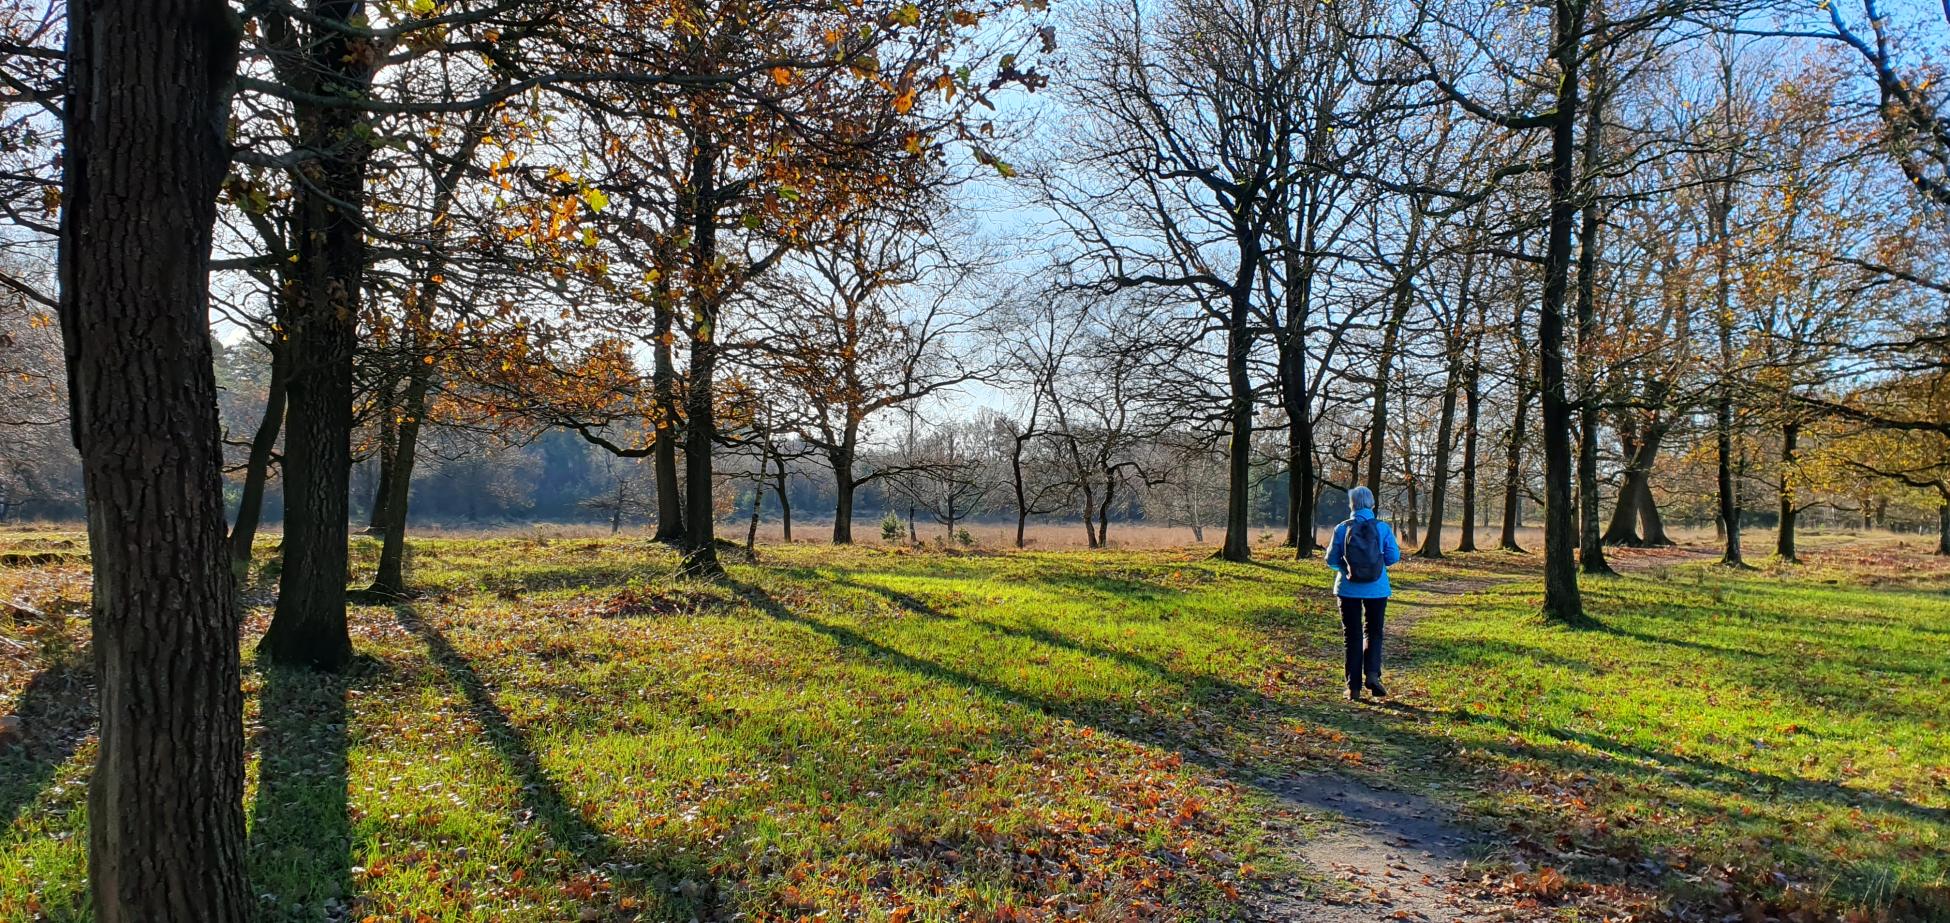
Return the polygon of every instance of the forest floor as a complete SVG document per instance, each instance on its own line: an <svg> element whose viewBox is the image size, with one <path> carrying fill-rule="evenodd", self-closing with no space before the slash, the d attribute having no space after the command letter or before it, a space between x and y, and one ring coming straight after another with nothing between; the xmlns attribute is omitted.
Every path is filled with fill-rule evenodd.
<svg viewBox="0 0 1950 923"><path fill-rule="evenodd" d="M1492 551L1399 567L1390 631L1389 701L1342 700L1337 625L1319 561L1223 564L1194 549L1001 553L767 545L718 585L678 582L670 553L639 539L526 537L415 541L410 575L425 594L408 605L353 608L357 668L337 678L246 665L251 875L268 921L1047 920L1831 919L1950 919L1950 564L1914 540L1811 537L1805 564L1736 572L1713 566L1705 548L1617 553L1623 576L1584 581L1592 621L1572 627L1539 622L1536 559ZM24 554L0 570L0 594L45 613L0 620L0 712L19 718L0 738L0 920L85 920L85 782L92 753L85 566L62 533L0 533L0 550ZM275 580L259 575L247 592L246 650L263 629ZM377 546L361 539L354 566L370 568Z"/></svg>

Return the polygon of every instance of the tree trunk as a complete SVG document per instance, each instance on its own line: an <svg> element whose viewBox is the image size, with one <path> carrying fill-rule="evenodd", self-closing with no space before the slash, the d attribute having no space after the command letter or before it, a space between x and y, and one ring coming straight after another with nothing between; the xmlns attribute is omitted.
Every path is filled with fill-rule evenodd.
<svg viewBox="0 0 1950 923"><path fill-rule="evenodd" d="M240 584L248 575L255 535L261 520L263 501L272 460L285 415L287 360L285 356L286 344L279 342L271 350L271 364L265 409L251 441L239 505L228 541L234 577Z"/></svg>
<svg viewBox="0 0 1950 923"><path fill-rule="evenodd" d="M1025 441L1025 437L1019 435L1015 438L1010 457L1011 483L1015 499L1016 522L1015 535L1015 547L1021 549L1026 547L1026 523L1029 516L1027 497L1022 459Z"/></svg>
<svg viewBox="0 0 1950 923"><path fill-rule="evenodd" d="M685 552L680 569L685 576L715 578L725 573L717 556L714 507L715 371L720 347L716 338L721 295L716 284L705 284L723 270L717 264L716 150L709 141L700 139L693 150L686 202L692 240L690 250L692 283L687 296L691 307L689 373L685 391Z"/></svg>
<svg viewBox="0 0 1950 923"><path fill-rule="evenodd" d="M241 619L226 543L206 271L219 186L229 167L228 96L241 29L227 4L210 0L82 0L69 5L63 194L58 272L72 435L82 466L93 568L92 647L100 722L95 766L89 784L89 881L94 918L102 923L244 923L255 907L245 875L243 704L238 644Z"/></svg>
<svg viewBox="0 0 1950 923"><path fill-rule="evenodd" d="M789 474L783 457L775 455L773 459L776 467L776 484L775 491L781 510L782 542L789 545L793 541L791 528L792 516L791 503L789 493Z"/></svg>
<svg viewBox="0 0 1950 923"><path fill-rule="evenodd" d="M1781 471L1778 484L1779 498L1779 518L1777 538L1777 555L1783 562L1798 563L1795 541L1797 508L1790 471L1796 460L1800 423L1791 421L1782 425Z"/></svg>
<svg viewBox="0 0 1950 923"><path fill-rule="evenodd" d="M1281 398L1288 417L1287 459L1289 472L1286 545L1294 548L1296 560L1310 558L1316 547L1313 524L1315 519L1313 436L1307 385L1306 329L1310 314L1311 292L1315 258L1311 253L1299 254L1290 246L1284 259L1289 283L1286 295L1286 326L1281 340L1280 367Z"/></svg>
<svg viewBox="0 0 1950 923"><path fill-rule="evenodd" d="M1109 513L1114 503L1115 487L1116 482L1114 473L1106 471L1106 480L1103 498L1097 508L1098 516L1097 536L1100 546L1108 548L1108 533Z"/></svg>
<svg viewBox="0 0 1950 923"><path fill-rule="evenodd" d="M1555 46L1553 55L1559 66L1557 99L1551 123L1550 191L1544 289L1540 307L1539 343L1541 410L1545 456L1545 543L1543 615L1560 622L1582 620L1583 612L1574 553L1578 541L1571 488L1573 479L1570 437L1573 409L1566 397L1563 351L1565 302L1569 284L1573 225L1577 210L1576 137L1584 5L1573 0L1555 0L1554 20Z"/></svg>
<svg viewBox="0 0 1950 923"><path fill-rule="evenodd" d="M1578 261L1578 284L1576 302L1579 399L1577 405L1579 440L1577 467L1579 510L1579 560L1583 574L1616 575L1605 559L1600 523L1601 513L1597 453L1599 429L1595 301L1598 238L1600 227L1599 205L1589 200L1583 210ZM1599 105L1595 98L1588 110L1585 161L1589 173L1596 159Z"/></svg>
<svg viewBox="0 0 1950 923"><path fill-rule="evenodd" d="M660 285L653 301L655 346L652 377L654 406L660 418L655 421L653 463L657 494L657 524L652 540L681 547L685 543L686 533L681 482L677 460L677 446L682 430L678 422L680 416L675 367L671 344L675 319L672 297L667 281Z"/></svg>
<svg viewBox="0 0 1950 923"><path fill-rule="evenodd" d="M288 348L291 356L284 462L286 509L280 592L271 624L259 646L259 654L272 662L337 670L353 656L346 620L348 514L347 497L352 423L353 365L365 254L363 211L365 176L370 150L360 111L350 106L296 106L301 148L322 152L309 171L317 175L295 189L296 293ZM321 94L358 99L366 94L371 73L353 37L365 14L364 0L320 0L308 9L320 23L312 27L310 65Z"/></svg>
<svg viewBox="0 0 1950 923"><path fill-rule="evenodd" d="M1523 351L1520 343L1512 343L1519 351L1515 380L1515 405L1506 448L1504 493L1499 548L1518 553L1523 552L1515 533L1522 523L1522 454L1527 435L1528 413L1531 394L1531 372L1528 353ZM1512 329L1521 329L1523 324L1522 305L1520 300Z"/></svg>
<svg viewBox="0 0 1950 923"><path fill-rule="evenodd" d="M1462 484L1461 535L1457 551L1462 552L1474 552L1478 550L1476 543L1478 483L1478 442L1480 415L1482 361L1481 353L1482 316L1480 310L1477 328L1472 334L1471 357L1464 383L1465 409Z"/></svg>
<svg viewBox="0 0 1950 923"><path fill-rule="evenodd" d="M1228 381L1230 440L1228 450L1228 485L1226 534L1219 558L1234 562L1246 562L1251 558L1248 530L1248 494L1250 487L1250 462L1253 419L1253 404L1249 374L1250 335L1245 328L1247 321L1244 294L1235 292L1233 316L1228 335L1227 370Z"/></svg>
<svg viewBox="0 0 1950 923"><path fill-rule="evenodd" d="M1377 362L1369 435L1370 453L1367 465L1366 484L1379 501L1382 491L1381 482L1388 421L1387 399L1394 360L1399 348L1400 330L1413 301L1412 284L1424 218L1419 199L1410 203L1410 217L1400 263L1394 281L1393 304L1384 328L1380 353Z"/></svg>
<svg viewBox="0 0 1950 923"><path fill-rule="evenodd" d="M1086 474L1080 478L1082 496L1080 514L1086 530L1087 548L1095 549L1100 547L1100 541L1095 526L1095 519L1093 512L1096 507L1094 481Z"/></svg>
<svg viewBox="0 0 1950 923"><path fill-rule="evenodd" d="M1729 163L1727 172L1720 180L1716 198L1710 206L1716 265L1716 320L1719 354L1719 363L1714 412L1717 467L1718 510L1724 543L1723 565L1735 567L1744 566L1741 548L1741 512L1733 470L1732 430L1733 426L1733 377L1730 214L1733 192L1733 164ZM1722 63L1722 89L1731 94L1733 77L1731 63Z"/></svg>
<svg viewBox="0 0 1950 923"><path fill-rule="evenodd" d="M832 543L839 545L851 544L853 540L852 529L853 508L857 483L854 477L852 451L850 447L844 447L839 451L829 455L835 477L836 499Z"/></svg>
<svg viewBox="0 0 1950 923"><path fill-rule="evenodd" d="M1447 371L1442 406L1439 419L1437 441L1434 448L1431 495L1427 530L1417 554L1426 559L1438 559L1443 556L1441 546L1449 476L1449 447L1454 437L1454 428L1461 374L1460 355L1451 358Z"/></svg>
<svg viewBox="0 0 1950 923"><path fill-rule="evenodd" d="M395 399L397 382L389 377L380 391L377 409L379 428L379 438L377 450L378 474L364 535L383 535L388 521L386 506L390 499L399 435L398 406Z"/></svg>
<svg viewBox="0 0 1950 923"><path fill-rule="evenodd" d="M1939 533L1936 554L1950 556L1950 496L1946 496L1940 504L1938 512L1939 524Z"/></svg>
<svg viewBox="0 0 1950 923"><path fill-rule="evenodd" d="M1638 487L1639 495L1636 505L1639 512L1643 545L1647 547L1665 547L1677 544L1666 533L1658 506L1650 487L1650 471L1648 470L1640 479Z"/></svg>
<svg viewBox="0 0 1950 923"><path fill-rule="evenodd" d="M765 486L762 478L754 480L752 507L744 547L747 555L752 554L755 548L756 534L760 525L762 510L762 504Z"/></svg>
<svg viewBox="0 0 1950 923"><path fill-rule="evenodd" d="M375 578L368 591L378 595L402 598L410 594L403 576L404 550L411 482L417 454L417 442L425 412L427 395L431 385L432 369L416 361L403 398L396 440L392 479L388 483L390 493L385 499L386 519L379 524L384 539ZM623 503L619 502L616 516L620 523Z"/></svg>

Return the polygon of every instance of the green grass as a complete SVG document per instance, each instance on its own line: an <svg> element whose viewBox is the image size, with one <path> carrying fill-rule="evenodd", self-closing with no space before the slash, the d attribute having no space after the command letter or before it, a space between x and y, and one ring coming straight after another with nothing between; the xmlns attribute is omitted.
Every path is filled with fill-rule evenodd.
<svg viewBox="0 0 1950 923"><path fill-rule="evenodd" d="M638 541L507 539L416 541L410 571L427 594L409 606L354 609L359 666L343 678L247 667L252 878L269 920L785 920L815 915L866 920L1231 919L1239 890L1292 869L1266 828L1260 780L1300 771L1342 771L1430 791L1592 886L1713 900L1723 881L1776 905L1861 905L1920 916L1944 910L1950 762L1950 604L1941 570L1902 574L1918 553L1865 562L1825 549L1798 576L1736 575L1698 565L1588 584L1596 627L1556 628L1535 621L1536 581L1500 554L1402 570L1396 612L1420 604L1424 614L1392 650L1412 661L1390 676L1402 706L1352 706L1339 700L1338 634L1318 563L1220 564L1191 551L948 554L801 546L766 548L722 585L676 582L669 553ZM38 648L0 682L0 701L51 715L0 760L0 919L84 919L86 740L53 731L86 725L80 619L63 629L11 634ZM78 564L0 572L0 590L74 607L87 589ZM258 586L246 645L263 629L265 588Z"/></svg>

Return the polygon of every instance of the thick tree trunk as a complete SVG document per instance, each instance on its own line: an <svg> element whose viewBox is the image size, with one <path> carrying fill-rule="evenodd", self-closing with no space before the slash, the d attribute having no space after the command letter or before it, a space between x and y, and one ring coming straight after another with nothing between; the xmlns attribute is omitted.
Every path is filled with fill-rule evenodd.
<svg viewBox="0 0 1950 923"><path fill-rule="evenodd" d="M1244 292L1235 292L1228 338L1227 365L1230 437L1228 452L1228 485L1226 534L1219 558L1233 562L1245 562L1251 558L1248 530L1248 514L1253 406L1248 364L1251 346Z"/></svg>
<svg viewBox="0 0 1950 923"><path fill-rule="evenodd" d="M1936 554L1950 556L1950 496L1946 496L1940 505L1938 513L1939 521L1939 533Z"/></svg>
<svg viewBox="0 0 1950 923"><path fill-rule="evenodd" d="M708 141L700 140L692 152L689 188L684 197L692 238L690 250L690 359L685 391L685 551L680 570L688 577L718 578L725 572L717 556L714 507L715 373L720 347L718 342L719 286L711 282L723 271L717 263L717 150Z"/></svg>
<svg viewBox="0 0 1950 923"><path fill-rule="evenodd" d="M1659 451L1670 424L1664 421L1655 421L1638 434L1623 433L1622 446L1626 462L1618 498L1612 518L1603 536L1603 541L1608 544L1638 547L1651 547L1673 544L1664 531L1662 521L1650 488L1650 477Z"/></svg>
<svg viewBox="0 0 1950 923"><path fill-rule="evenodd" d="M1796 458L1800 423L1791 421L1782 425L1781 473L1778 483L1779 515L1776 555L1784 562L1798 563L1795 538L1797 507L1791 474Z"/></svg>
<svg viewBox="0 0 1950 923"><path fill-rule="evenodd" d="M251 441L238 509L228 540L233 575L241 583L248 575L255 535L261 521L263 500L272 461L285 415L286 391L286 344L279 342L271 349L271 364L265 409Z"/></svg>
<svg viewBox="0 0 1950 923"><path fill-rule="evenodd" d="M321 152L310 181L299 184L295 193L296 290L288 349L291 357L284 460L286 511L280 592L271 624L259 646L260 655L273 662L335 670L348 663L353 653L346 622L348 511L347 497L352 423L353 364L365 254L363 211L365 173L370 150L360 111L349 106L297 106L301 147ZM371 73L353 37L366 12L363 0L320 0L308 9L320 22L311 28L310 64L321 94L357 99L366 95Z"/></svg>
<svg viewBox="0 0 1950 923"><path fill-rule="evenodd" d="M403 397L398 427L392 478L388 483L390 493L385 499L386 519L378 524L384 537L376 574L369 591L378 595L402 598L410 595L403 574L404 550L411 482L417 454L417 443L425 412L427 395L431 387L432 369L416 362ZM620 523L623 504L619 502L617 516Z"/></svg>
<svg viewBox="0 0 1950 923"><path fill-rule="evenodd" d="M713 469L715 418L712 395L718 346L711 338L715 335L715 310L713 306L699 309L698 331L691 345L690 380L686 391L685 464L686 545L681 570L686 576L714 578L724 573L717 556L713 492Z"/></svg>
<svg viewBox="0 0 1950 923"><path fill-rule="evenodd" d="M1316 545L1314 530L1316 473L1314 469L1312 421L1307 386L1306 330L1310 315L1311 293L1315 259L1311 253L1299 254L1289 247L1285 260L1287 277L1290 281L1286 294L1286 325L1281 337L1280 367L1281 399L1288 417L1287 459L1289 471L1286 545L1294 548L1296 559L1307 559L1314 553Z"/></svg>
<svg viewBox="0 0 1950 923"><path fill-rule="evenodd" d="M1675 541L1669 537L1664 528L1663 521L1656 500L1651 491L1650 482L1650 469L1640 479L1638 486L1639 495L1637 505L1641 523L1642 542L1647 547L1662 547L1676 545Z"/></svg>
<svg viewBox="0 0 1950 923"><path fill-rule="evenodd" d="M1464 383L1465 410L1463 456L1461 533L1458 552L1473 552L1478 550L1476 543L1478 484L1478 443L1480 420L1482 358L1481 353L1482 324L1479 311L1479 322L1472 336L1471 357Z"/></svg>
<svg viewBox="0 0 1950 923"><path fill-rule="evenodd" d="M1538 349L1540 368L1541 411L1545 457L1545 543L1543 615L1558 621L1575 621L1584 618L1575 557L1577 538L1572 492L1572 450L1570 439L1573 408L1566 397L1564 359L1564 310L1568 288L1577 191L1575 135L1578 122L1579 66L1581 62L1584 5L1573 0L1554 0L1555 58L1559 67L1557 101L1551 122L1550 195L1544 289L1540 308Z"/></svg>
<svg viewBox="0 0 1950 923"><path fill-rule="evenodd" d="M857 483L854 476L852 451L849 446L829 455L835 477L836 498L832 542L839 545L851 544L853 540L852 529L853 510Z"/></svg>
<svg viewBox="0 0 1950 923"><path fill-rule="evenodd" d="M238 642L241 615L227 554L206 271L219 185L228 168L227 99L241 31L228 5L214 0L79 0L68 7L66 138L58 271L72 433L82 464L93 568L92 653L98 686L99 742L89 786L89 880L94 918L102 923L244 923L255 906L245 875L243 707Z"/></svg>

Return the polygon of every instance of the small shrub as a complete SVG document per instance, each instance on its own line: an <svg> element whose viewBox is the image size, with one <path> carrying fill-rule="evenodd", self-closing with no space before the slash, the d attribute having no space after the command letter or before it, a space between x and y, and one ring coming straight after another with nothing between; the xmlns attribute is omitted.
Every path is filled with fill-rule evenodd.
<svg viewBox="0 0 1950 923"><path fill-rule="evenodd" d="M883 518L880 525L883 542L891 544L899 543L902 539L905 530L904 525L898 515L890 511Z"/></svg>
<svg viewBox="0 0 1950 923"><path fill-rule="evenodd" d="M975 544L975 540L971 533L965 528L959 528L956 534L956 539L959 544L964 547L971 547Z"/></svg>

